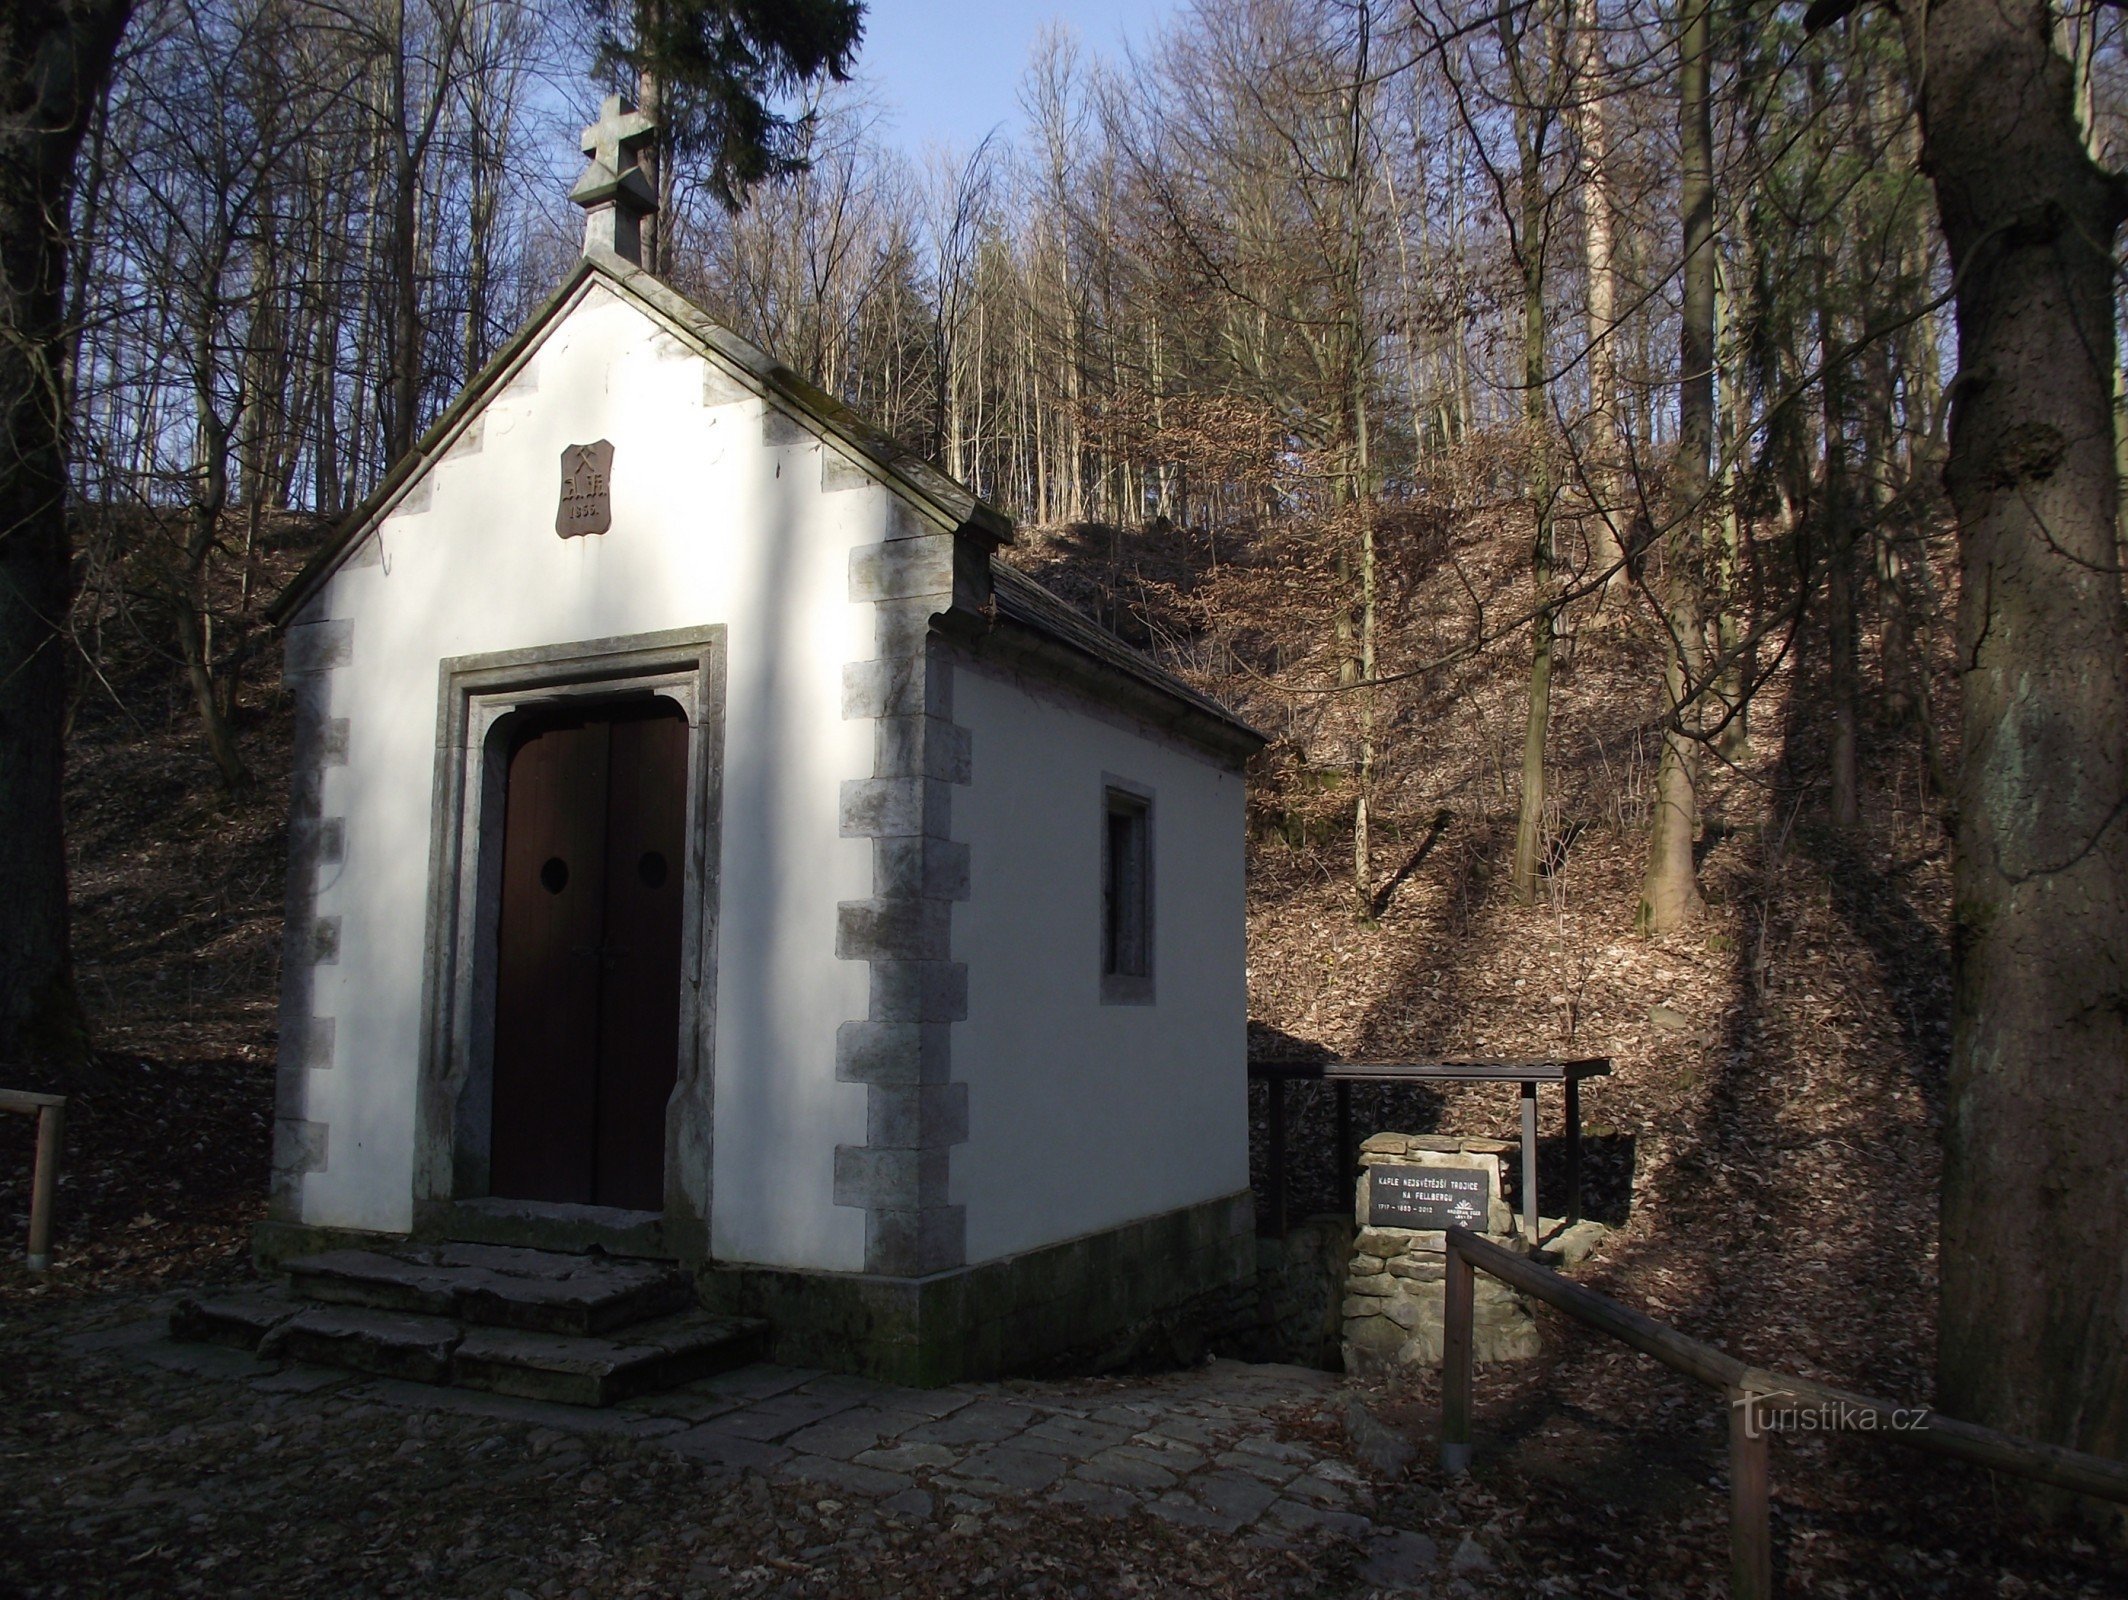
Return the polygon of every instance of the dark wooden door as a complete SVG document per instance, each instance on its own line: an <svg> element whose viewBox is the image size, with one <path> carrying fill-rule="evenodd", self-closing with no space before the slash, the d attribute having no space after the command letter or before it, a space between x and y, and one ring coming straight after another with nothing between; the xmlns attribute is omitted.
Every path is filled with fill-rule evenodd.
<svg viewBox="0 0 2128 1600"><path fill-rule="evenodd" d="M495 1022L490 1189L497 1196L655 1210L662 1208L665 1111L677 1074L687 724L668 701L530 719L512 745L507 780Z"/></svg>

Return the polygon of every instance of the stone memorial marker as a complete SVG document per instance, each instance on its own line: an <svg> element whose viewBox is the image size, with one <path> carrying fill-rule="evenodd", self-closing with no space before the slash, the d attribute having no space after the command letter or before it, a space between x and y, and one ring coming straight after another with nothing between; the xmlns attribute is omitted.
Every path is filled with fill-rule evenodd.
<svg viewBox="0 0 2128 1600"><path fill-rule="evenodd" d="M1505 1242L1514 1240L1514 1223L1502 1193L1503 1162L1515 1145L1496 1139L1379 1133L1362 1143L1357 1198L1358 1232L1348 1270L1342 1309L1344 1361L1348 1373L1391 1366L1436 1364L1441 1359L1445 1279L1445 1228L1460 1225ZM1541 1351L1536 1325L1526 1302L1500 1281L1479 1273L1475 1283L1474 1357L1481 1362L1529 1358Z"/></svg>

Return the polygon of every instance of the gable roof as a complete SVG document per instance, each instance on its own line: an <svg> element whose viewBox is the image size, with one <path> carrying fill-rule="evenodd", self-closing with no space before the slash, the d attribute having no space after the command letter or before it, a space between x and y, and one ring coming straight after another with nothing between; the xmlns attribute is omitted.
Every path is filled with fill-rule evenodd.
<svg viewBox="0 0 2128 1600"><path fill-rule="evenodd" d="M1013 539L1010 519L849 408L710 316L662 280L604 247L592 245L556 290L474 377L267 608L267 618L278 627L289 623L417 480L442 457L488 401L514 378L548 331L595 282L641 309L709 360L870 467L883 485L980 549L991 580L996 624L1042 642L1032 651L1000 639L997 652L1026 658L1096 697L1145 714L1233 759L1244 759L1268 742L1264 736L1019 571L990 560L990 552ZM1156 715L1163 701L1174 715Z"/></svg>
<svg viewBox="0 0 2128 1600"><path fill-rule="evenodd" d="M1215 700L1189 685L1017 568L993 560L991 567L996 618L1041 640L1036 650L1015 652L1039 656L1054 676L1241 761L1267 744L1269 739Z"/></svg>
<svg viewBox="0 0 2128 1600"><path fill-rule="evenodd" d="M555 291L461 391L362 503L351 511L328 540L266 610L269 621L284 625L330 576L411 485L440 458L487 401L513 378L549 329L594 280L662 322L696 350L875 469L882 482L961 533L972 535L992 548L1012 538L1010 519L762 350L722 326L667 284L608 250L592 246Z"/></svg>

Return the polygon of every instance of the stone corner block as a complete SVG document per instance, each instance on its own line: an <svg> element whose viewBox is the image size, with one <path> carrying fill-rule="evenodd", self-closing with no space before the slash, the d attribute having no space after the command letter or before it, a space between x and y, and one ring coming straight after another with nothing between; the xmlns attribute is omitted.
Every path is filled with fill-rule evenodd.
<svg viewBox="0 0 2128 1600"><path fill-rule="evenodd" d="M954 577L954 536L941 533L925 537L904 538L881 544L859 546L851 551L849 566L849 598L853 601L876 601L951 594Z"/></svg>
<svg viewBox="0 0 2128 1600"><path fill-rule="evenodd" d="M817 442L813 430L797 418L774 405L767 405L762 412L763 445L774 447L809 444Z"/></svg>
<svg viewBox="0 0 2128 1600"><path fill-rule="evenodd" d="M844 720L927 715L950 718L952 711L952 674L919 653L901 657L846 663L843 668L843 716Z"/></svg>
<svg viewBox="0 0 2128 1600"><path fill-rule="evenodd" d="M924 899L872 899L839 904L836 947L838 960L945 960L950 954L950 902Z"/></svg>
<svg viewBox="0 0 2128 1600"><path fill-rule="evenodd" d="M867 1271L890 1276L919 1276L963 1266L966 1260L965 1207L941 1205L921 1208L894 1208L875 1210L867 1219Z"/></svg>
<svg viewBox="0 0 2128 1600"><path fill-rule="evenodd" d="M874 1021L943 1023L966 1019L968 1000L968 969L966 963L945 961L888 961L874 961L870 967L870 1016Z"/></svg>
<svg viewBox="0 0 2128 1600"><path fill-rule="evenodd" d="M965 1142L968 1136L968 1087L966 1083L934 1082L914 1084L873 1084L868 1097L867 1146L876 1149L933 1149Z"/></svg>
<svg viewBox="0 0 2128 1600"><path fill-rule="evenodd" d="M967 784L972 778L972 742L969 730L936 716L885 717L876 722L874 756L877 777L921 776L955 784Z"/></svg>
<svg viewBox="0 0 2128 1600"><path fill-rule="evenodd" d="M872 471L846 457L838 449L823 449L821 468L821 489L823 493L833 493L859 489L870 486L877 481Z"/></svg>
<svg viewBox="0 0 2128 1600"><path fill-rule="evenodd" d="M949 1157L947 1149L902 1148L876 1149L869 1146L837 1145L834 1158L834 1205L872 1209L911 1209L944 1202Z"/></svg>
<svg viewBox="0 0 2128 1600"><path fill-rule="evenodd" d="M950 828L950 788L940 780L920 777L895 777L846 780L841 784L839 826L842 837L874 837L943 836Z"/></svg>
<svg viewBox="0 0 2128 1600"><path fill-rule="evenodd" d="M841 1023L837 1033L837 1079L841 1081L881 1085L909 1086L945 1083L949 1069L950 1054L947 1022L862 1020Z"/></svg>

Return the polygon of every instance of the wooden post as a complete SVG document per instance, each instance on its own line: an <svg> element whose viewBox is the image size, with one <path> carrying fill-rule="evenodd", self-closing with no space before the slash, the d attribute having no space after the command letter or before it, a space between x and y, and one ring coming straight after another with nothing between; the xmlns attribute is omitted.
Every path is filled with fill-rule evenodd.
<svg viewBox="0 0 2128 1600"><path fill-rule="evenodd" d="M1581 1221L1583 1200L1582 1149L1582 1130L1579 1099L1579 1079L1569 1070L1563 1084L1567 1166L1567 1208L1564 1214L1567 1225Z"/></svg>
<svg viewBox="0 0 2128 1600"><path fill-rule="evenodd" d="M1339 1195L1343 1193L1342 1185L1351 1184L1356 1176L1356 1153L1354 1147L1352 1113L1352 1085L1349 1081L1339 1080L1334 1083L1336 1131Z"/></svg>
<svg viewBox="0 0 2128 1600"><path fill-rule="evenodd" d="M1452 1237L1446 1241L1445 1262L1441 1464L1445 1472L1458 1476L1468 1470L1471 1458L1474 1297L1474 1269Z"/></svg>
<svg viewBox="0 0 2128 1600"><path fill-rule="evenodd" d="M31 1206L27 1266L34 1273L49 1268L53 1209L60 1149L64 1122L64 1104L63 1100L39 1106Z"/></svg>
<svg viewBox="0 0 2128 1600"><path fill-rule="evenodd" d="M1270 1234L1283 1239L1287 1232L1287 1193L1285 1101L1286 1082L1283 1077L1272 1077L1266 1085L1269 1096L1268 1144L1270 1199Z"/></svg>
<svg viewBox="0 0 2128 1600"><path fill-rule="evenodd" d="M1536 1157L1538 1130L1537 1084L1534 1080L1525 1080L1520 1084L1522 1123L1522 1192L1524 1215L1525 1236L1532 1249L1537 1245L1539 1238L1539 1220Z"/></svg>
<svg viewBox="0 0 2128 1600"><path fill-rule="evenodd" d="M1725 1391L1730 1403L1730 1439L1732 1582L1732 1600L1771 1600L1773 1593L1770 1522L1770 1476L1767 1438L1756 1422L1754 1411L1757 1397L1750 1390L1732 1387Z"/></svg>

